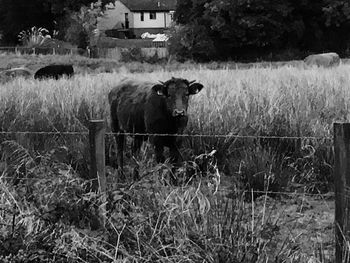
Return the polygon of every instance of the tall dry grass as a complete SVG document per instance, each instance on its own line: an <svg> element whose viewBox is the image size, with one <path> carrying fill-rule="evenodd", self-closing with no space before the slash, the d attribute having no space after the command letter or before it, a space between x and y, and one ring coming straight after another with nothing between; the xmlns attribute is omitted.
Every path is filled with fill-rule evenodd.
<svg viewBox="0 0 350 263"><path fill-rule="evenodd" d="M198 94L191 98L189 110L190 120L186 133L193 134L227 134L281 136L313 136L322 138L313 140L289 140L285 139L263 140L227 138L186 138L184 155L189 156L216 148L223 170L232 175L239 172L242 167L254 175L271 161L274 163L273 172L281 174L285 167L293 167L299 175L304 173L297 166L306 162L316 166L324 162L331 167L332 163L331 142L328 138L332 136L332 123L336 121L349 121L350 76L349 74L350 66L344 65L332 69L314 68L307 69L289 66L277 68L266 68L209 70L204 68L169 72L164 70L150 73L130 73L126 68L118 73L104 73L92 75L78 75L71 79L51 80L42 81L17 79L0 87L0 130L5 131L87 131L88 120L92 118L103 118L109 124L109 110L107 96L109 90L125 77L157 81L163 81L171 77L181 77L201 82L205 88ZM253 153L263 164L255 166L251 163ZM36 145L40 144L40 140L47 142L47 137L35 137ZM313 160L309 158L310 154L306 151L310 145L313 150ZM285 163L285 156L295 158ZM318 167L318 173L322 173L324 167ZM331 174L327 172L323 176L329 178ZM305 160L306 155L309 159Z"/></svg>
<svg viewBox="0 0 350 263"><path fill-rule="evenodd" d="M90 117L108 119L107 95L109 90L123 78L127 77L157 81L163 81L173 76L196 80L202 83L205 87L201 93L193 97L190 104L190 125L189 130L198 133L226 134L239 132L249 134L262 132L273 133L274 122L283 120L288 127L278 127L285 130L285 135L324 136L331 136L331 124L335 121L349 121L348 115L350 84L349 66L344 66L332 69L315 68L306 70L292 67L284 67L276 69L263 69L259 68L244 70L208 70L204 69L168 72L160 71L149 73L129 73L125 69L124 73L108 73L92 75L79 75L71 80L64 79L57 81L52 80L42 81L19 79L1 86L0 97L2 112L14 106L17 116L3 124L9 130L19 117L29 114L34 118L38 115L46 115L49 121L55 116L48 113L53 112L61 117L72 118L76 117L82 104L86 103L89 109ZM34 106L38 110L32 112ZM63 127L67 130L72 127Z"/></svg>
<svg viewBox="0 0 350 263"><path fill-rule="evenodd" d="M88 174L88 141L85 135L78 138L47 135L36 136L28 134L25 139L29 140L28 154L49 151L48 165L40 163L33 157L32 177L41 177L31 186L34 190L33 196L40 199L42 194L49 197L39 204L50 217L42 219L41 212L35 219L34 225L44 224L47 232L34 231L29 217L28 229L24 229L25 236L31 237L23 245L34 243L43 235L51 242L55 254L78 260L81 255L97 260L102 255L109 262L126 259L145 262L153 262L157 260L164 262L193 261L224 262L269 262L273 257L276 261L309 262L311 257L295 241L299 234L281 238L279 228L284 226L272 216L267 216L268 198L264 196L263 213L258 212L253 201L245 203L247 197L236 194L232 199L209 193L193 185L175 189L160 183L154 168L145 153L140 163L140 174L152 174L152 182L139 182L129 190L112 192L108 221L110 229L101 237L99 232L90 231L97 213L94 209L97 202L94 197L85 196L86 206L74 188L83 189L71 179L71 166L57 165L57 159L60 154L58 146L66 146L70 152L70 162ZM108 91L124 77L161 81L173 77L182 77L200 82L206 87L197 95L192 97L189 110L191 120L185 133L194 134L224 134L331 137L333 121L349 121L348 113L350 81L349 72L350 66L343 65L332 69L304 69L295 67L212 70L202 68L198 70L160 71L149 73L130 73L126 69L118 73L104 73L93 75L78 75L71 79L37 81L18 79L0 86L0 131L87 131L88 120L92 118L103 118L109 124ZM240 181L243 187L261 190L277 190L288 181L297 181L309 186L310 191L318 190L324 185L318 182L329 180L332 165L331 140L326 139L278 140L197 137L185 139L183 154L188 157L216 148L220 172L229 175L232 182ZM19 191L0 179L1 188L11 190L0 195L2 202L14 207L12 196ZM66 202L61 217L56 216L56 201L60 204ZM72 195L74 203L68 198L61 197L66 192ZM7 212L6 222L12 222L12 213ZM0 140L13 139L10 135L2 136ZM44 186L42 181L51 175ZM58 228L51 227L59 221ZM321 240L315 247L323 245ZM65 186L60 188L60 180ZM29 215L32 208L28 206Z"/></svg>

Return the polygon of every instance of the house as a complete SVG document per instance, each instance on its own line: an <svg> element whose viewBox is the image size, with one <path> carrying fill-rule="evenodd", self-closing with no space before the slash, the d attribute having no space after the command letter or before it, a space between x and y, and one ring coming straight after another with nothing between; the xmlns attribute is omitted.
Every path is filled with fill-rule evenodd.
<svg viewBox="0 0 350 263"><path fill-rule="evenodd" d="M173 16L176 5L176 0L117 0L112 4L108 5L104 15L98 21L97 28L108 35L121 38L132 38L134 37L139 38L143 33L148 32L152 34L163 33L170 26L173 21Z"/></svg>

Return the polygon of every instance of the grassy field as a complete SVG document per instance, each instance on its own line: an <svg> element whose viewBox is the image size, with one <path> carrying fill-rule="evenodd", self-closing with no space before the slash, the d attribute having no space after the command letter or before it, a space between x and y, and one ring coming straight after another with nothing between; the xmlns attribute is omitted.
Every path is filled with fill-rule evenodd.
<svg viewBox="0 0 350 263"><path fill-rule="evenodd" d="M215 149L219 172L226 184L242 189L289 191L295 190L296 185L311 193L326 192L332 189L332 123L338 121L350 121L350 65L345 64L333 69L314 68L306 69L301 64L265 67L257 65L248 69L226 67L209 65L186 65L179 69L177 65L156 65L139 73L136 64L122 66L113 64L111 72L106 74L98 65L94 71L84 70L91 61L83 59L77 75L71 79L49 80L42 81L17 79L0 86L0 131L87 131L88 120L92 118L104 118L109 126L108 91L124 77L158 81L165 81L173 76L196 80L204 85L204 89L197 95L191 98L189 112L191 118L185 134L223 135L238 134L244 136L295 136L309 138L292 139L188 137L184 139L183 155L189 159ZM301 197L294 208L285 207L283 199L278 199L279 204L269 204L266 195L259 204L246 203L247 197L238 195L234 190L234 199L221 199L220 195L215 196L200 183L180 189L161 185L156 178L165 168L149 162L150 152L136 158L142 175L153 174L155 178L145 180L125 191L115 191L111 194L113 211L108 219L110 225L108 241L99 240L99 231L89 233L62 225L55 235L65 233L70 242L60 239L61 244L53 244L58 254L84 255L86 261L99 256L109 262L117 262L118 257L143 262L180 262L274 262L271 258L293 262L307 262L315 254L323 262L329 262L333 252L329 247L331 241L320 238L317 232L311 242L305 231L315 231L310 215L303 212L312 208ZM39 203L49 211L53 201L61 202L63 193L72 198L72 188L83 192L81 184L66 175L75 172L51 160L60 146L66 147L68 153L64 162L80 168L79 173L88 173L88 141L86 137L39 135L13 136L7 135L1 140L16 139L24 148L17 146L17 151L27 155L36 176L44 178L49 175L48 189L41 180L32 186L35 195L42 190L45 197ZM300 218L293 218L293 224L274 216L282 206L286 213L304 213L305 228L301 226ZM10 207L13 202L10 197L16 187L2 181L1 187L8 190L0 196L3 203ZM317 221L318 226L327 227L331 236L332 217L327 213L323 222ZM83 206L73 193L74 202L64 204L74 211ZM306 233L302 242L298 243L299 233L292 233L292 229L299 229ZM39 165L33 156L39 156L51 165ZM90 218L89 225L95 210L90 206L85 216ZM33 209L23 204L21 215ZM62 182L66 185L60 193L53 189L62 187ZM90 196L87 200L92 203L100 201ZM74 221L69 215L63 213L62 217ZM109 174L116 174L114 170L108 169ZM38 235L31 227L31 235ZM107 138L107 149L112 139ZM39 219L33 224L39 228ZM80 225L84 221L79 213ZM279 251L273 251L279 243ZM148 66L139 64L139 69Z"/></svg>
<svg viewBox="0 0 350 263"><path fill-rule="evenodd" d="M349 121L350 74L348 74L350 66L343 65L333 69L324 69L320 68L306 69L287 66L276 68L229 69L211 70L205 68L175 71L158 70L148 73L131 73L125 68L119 72L110 73L78 74L72 79L50 80L42 81L18 79L2 85L0 92L0 128L4 131L87 131L88 119L105 119L109 128L109 111L107 97L108 91L124 77L158 81L165 81L173 76L197 80L206 87L197 95L191 98L189 112L191 118L185 134L222 135L238 134L244 136L282 136L319 137L296 140L292 139L261 139L257 142L249 138L234 138L189 137L184 139L185 156L191 156L215 149L222 169L229 175L235 174L242 168L253 174L260 172L268 162L272 162L274 173L287 174L291 171L280 172L293 164L295 168L302 163L314 168L313 180L320 176L321 181L328 181L332 159L331 142L333 121ZM46 136L32 141L35 150L44 150L48 142ZM258 158L258 162L252 165L251 158ZM311 160L309 151L312 147ZM288 157L288 165L284 160Z"/></svg>

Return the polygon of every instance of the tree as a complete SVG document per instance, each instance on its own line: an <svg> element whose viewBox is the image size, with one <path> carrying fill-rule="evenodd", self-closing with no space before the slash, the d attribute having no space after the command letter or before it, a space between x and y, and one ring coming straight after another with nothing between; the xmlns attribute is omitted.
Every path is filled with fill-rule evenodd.
<svg viewBox="0 0 350 263"><path fill-rule="evenodd" d="M350 49L350 5L349 1L335 0L326 0L322 9L323 13L325 17L325 21L327 38L332 40L327 43L329 47L339 51L346 49Z"/></svg>
<svg viewBox="0 0 350 263"><path fill-rule="evenodd" d="M251 59L271 53L291 49L302 54L308 52L336 51L340 52L349 47L350 33L350 4L348 0L302 0L298 1L290 0L178 0L175 15L176 22L182 25L181 35L185 31L194 32L196 27L201 27L201 33L196 40L204 43L192 42L192 45L215 49L210 52L213 59L247 58ZM192 41L178 42L187 44L181 50L195 50L194 46L188 46ZM190 57L195 53L189 52ZM176 39L175 35L172 39Z"/></svg>
<svg viewBox="0 0 350 263"><path fill-rule="evenodd" d="M176 21L191 28L196 27L196 25L204 25L207 29L207 33L216 50L215 54L221 59L232 57L242 53L242 50L247 49L278 48L283 45L285 41L284 37L292 20L291 16L292 8L287 0L257 0L253 1L247 0L238 0L234 1L226 0L179 0L178 3L175 17ZM208 43L211 41L204 40Z"/></svg>
<svg viewBox="0 0 350 263"><path fill-rule="evenodd" d="M33 0L29 1L21 0L0 0L0 30L3 34L3 42L8 43L18 43L17 35L23 30L29 29L34 26L40 27L44 27L50 30L53 29L53 17L49 10L45 9L42 4L41 0Z"/></svg>
<svg viewBox="0 0 350 263"><path fill-rule="evenodd" d="M212 34L217 39L216 44L217 48L222 51L221 57L228 54L237 55L234 53L241 53L245 49L277 49L286 44L284 37L286 31L290 26L292 8L286 0L266 0L244 1L220 1L216 0L206 4L205 16L211 20L211 28Z"/></svg>
<svg viewBox="0 0 350 263"><path fill-rule="evenodd" d="M10 44L14 44L18 43L17 34L23 30L26 30L34 26L47 28L50 32L54 30L61 32L60 37L64 39L65 32L70 23L66 22L74 12L79 12L81 7L90 5L98 0L0 0L0 31L3 35L3 42ZM110 0L101 0L101 7L103 8Z"/></svg>
<svg viewBox="0 0 350 263"><path fill-rule="evenodd" d="M65 39L70 42L77 45L79 49L80 48L85 48L94 41L95 38L94 31L97 27L97 19L102 12L102 8L99 4L93 8L89 8L85 6L81 7L79 11L71 13L67 19L69 21L69 25L65 33Z"/></svg>

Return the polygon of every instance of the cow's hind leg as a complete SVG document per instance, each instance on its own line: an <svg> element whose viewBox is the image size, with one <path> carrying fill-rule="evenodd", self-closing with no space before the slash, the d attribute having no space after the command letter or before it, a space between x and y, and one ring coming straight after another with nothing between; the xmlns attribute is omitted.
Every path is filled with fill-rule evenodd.
<svg viewBox="0 0 350 263"><path fill-rule="evenodd" d="M140 151L140 149L144 140L145 140L145 136L139 135L135 135L133 139L132 152L133 157L136 158ZM139 164L135 158L135 160L136 166L133 171L133 178L134 180L138 180L140 179L139 172Z"/></svg>
<svg viewBox="0 0 350 263"><path fill-rule="evenodd" d="M144 141L143 136L139 135L138 135L134 136L132 151L132 155L135 157L139 152L143 142Z"/></svg>
<svg viewBox="0 0 350 263"><path fill-rule="evenodd" d="M117 152L118 168L120 169L121 175L121 176L124 180L125 178L123 170L123 154L125 138L125 135L121 134L117 134L116 136L117 146Z"/></svg>
<svg viewBox="0 0 350 263"><path fill-rule="evenodd" d="M111 114L111 127L113 132L116 133L115 136L117 147L117 166L119 169L121 173L121 177L124 178L123 167L123 151L124 149L125 135L120 133L122 133L122 132L120 128L118 119L116 111L117 104L116 100L112 102L110 110Z"/></svg>

